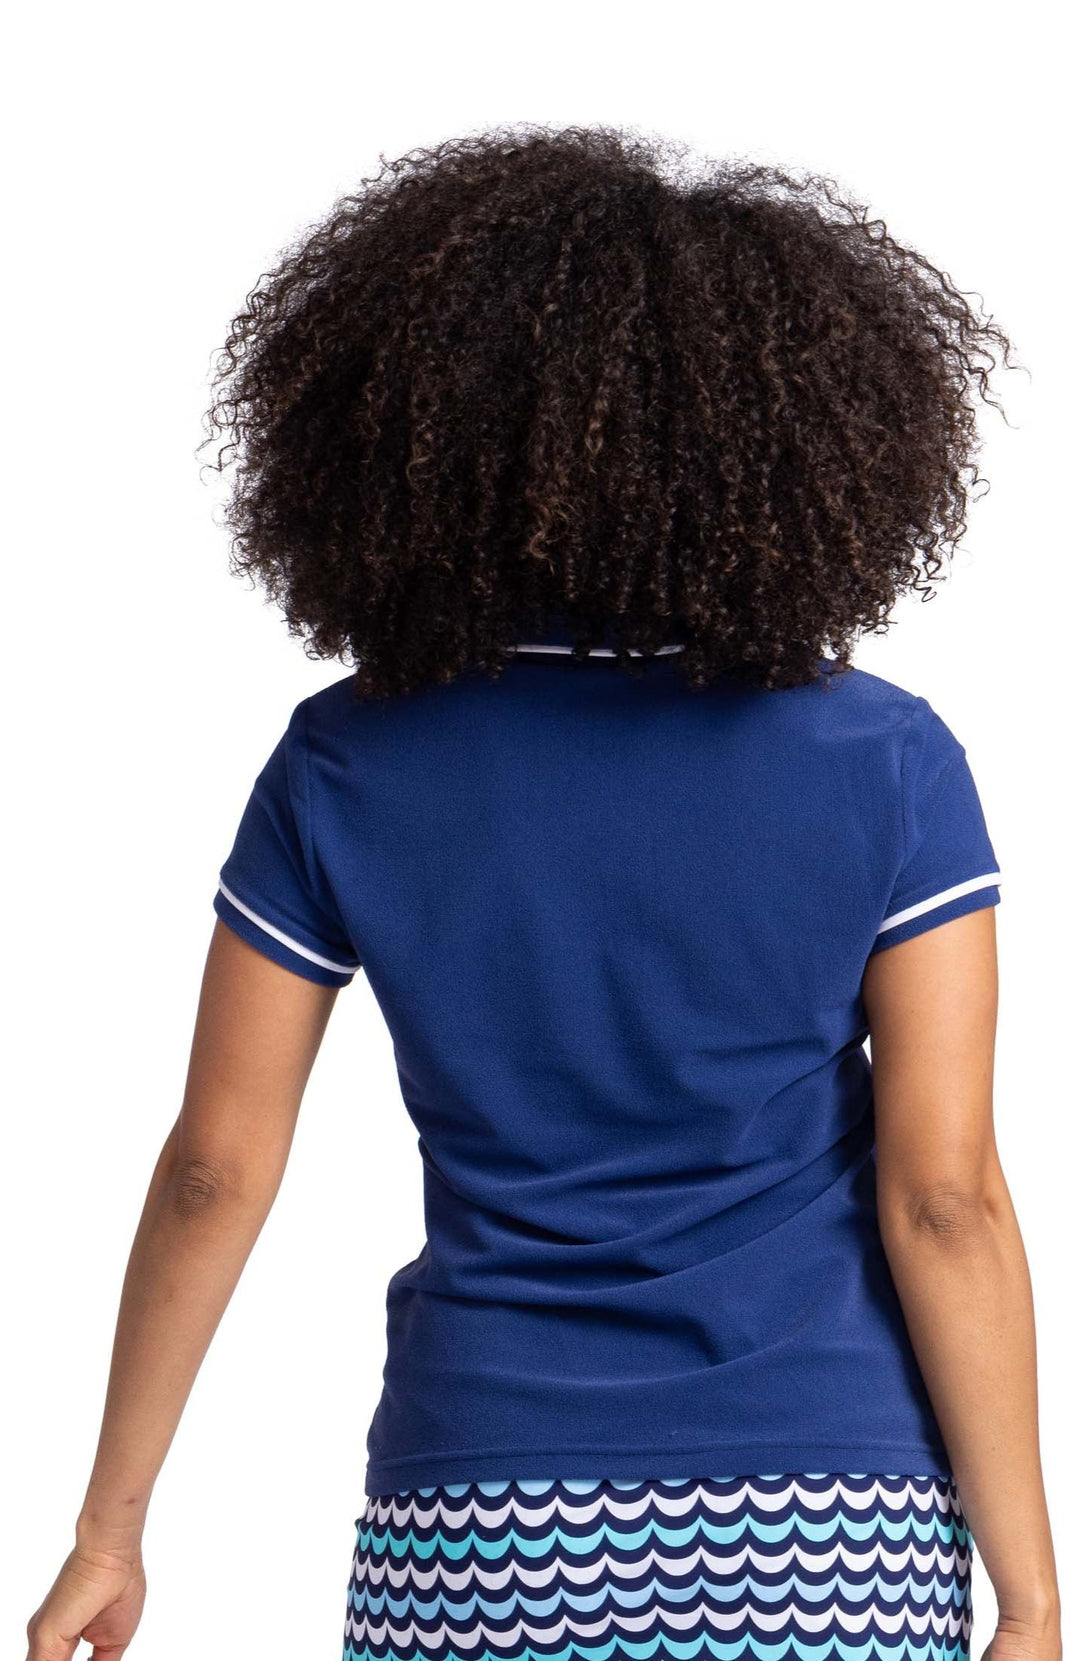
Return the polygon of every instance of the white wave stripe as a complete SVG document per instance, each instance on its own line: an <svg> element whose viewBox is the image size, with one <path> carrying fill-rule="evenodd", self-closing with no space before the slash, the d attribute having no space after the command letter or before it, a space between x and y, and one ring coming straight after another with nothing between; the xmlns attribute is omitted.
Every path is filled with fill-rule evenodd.
<svg viewBox="0 0 1080 1661"><path fill-rule="evenodd" d="M762 1635L780 1632L791 1626L812 1637L827 1632L834 1623L846 1633L856 1637L875 1624L883 1635L895 1636L905 1629L920 1637L931 1631L936 1638L965 1636L971 1625L966 1613L901 1610L895 1613L876 1603L855 1614L833 1601L826 1610L810 1613L790 1601L783 1609L765 1609L745 1600L738 1609L720 1614L703 1602L684 1612L652 1608L640 1616L610 1614L598 1621L581 1622L566 1616L543 1626L521 1620L506 1628L493 1628L481 1620L460 1628L444 1621L432 1628L424 1628L411 1620L400 1627L388 1620L351 1619L349 1623L354 1639L403 1651L415 1643L430 1650L446 1644L472 1650L482 1642L492 1649L520 1649L522 1642L550 1646L568 1637L586 1641L603 1641L609 1631L638 1638L657 1628L677 1633L698 1631L705 1622L720 1634L739 1630L747 1621Z"/></svg>
<svg viewBox="0 0 1080 1661"><path fill-rule="evenodd" d="M905 1596L902 1608L890 1609L881 1589L869 1583L864 1594L876 1600L858 1610L845 1609L836 1601L834 1587L820 1588L829 1603L816 1610L809 1607L805 1597L806 1588L800 1589L801 1604L790 1600L778 1614L776 1603L764 1603L743 1593L738 1610L717 1611L703 1598L689 1610L657 1605L652 1599L641 1615L622 1610L609 1610L595 1619L576 1618L571 1608L542 1623L528 1620L526 1610L513 1630L525 1629L532 1635L555 1640L570 1630L580 1635L602 1633L611 1624L623 1631L647 1630L657 1617L674 1628L692 1629L705 1617L724 1630L738 1626L746 1616L763 1631L793 1615L806 1631L825 1629L834 1614L849 1631L865 1630L872 1622L890 1632L898 1631L905 1622L922 1633L930 1624L938 1636L947 1631L954 1634L970 1622L970 1611L964 1607L942 1607L941 1587L934 1587L938 1607L928 1595L920 1612L916 1615L903 1588L897 1588L897 1596ZM388 1628L399 1634L407 1628L394 1626L392 1618L383 1612L367 1611L361 1604L353 1618L354 1626L376 1637ZM467 1629L445 1615L438 1630L452 1632L457 1642L466 1642L479 1625L490 1638L485 1622L472 1622ZM847 1590L848 1603L860 1601L852 1589Z"/></svg>
<svg viewBox="0 0 1080 1661"><path fill-rule="evenodd" d="M528 1559L512 1558L497 1570L485 1567L483 1561L474 1561L459 1569L436 1559L428 1568L416 1563L403 1565L389 1558L362 1558L359 1569L366 1583L377 1589L386 1581L390 1589L401 1592L410 1584L427 1595L440 1584L453 1592L465 1592L472 1583L491 1593L502 1592L514 1579L528 1590L543 1590L559 1577L579 1588L591 1586L602 1578L612 1583L636 1581L651 1570L660 1580L682 1578L698 1569L718 1578L728 1578L750 1567L763 1572L780 1573L796 1564L805 1571L820 1573L840 1564L853 1577L879 1567L897 1575L908 1567L926 1578L935 1571L947 1577L959 1569L970 1571L971 1553L955 1547L934 1546L924 1550L915 1540L897 1552L883 1547L854 1552L841 1541L821 1552L796 1543L781 1553L766 1553L749 1544L730 1554L719 1554L702 1546L678 1558L653 1548L630 1561L603 1554L587 1561L558 1555L533 1568Z"/></svg>
<svg viewBox="0 0 1080 1661"><path fill-rule="evenodd" d="M922 1637L930 1628L937 1637L945 1636L954 1637L965 1629L964 1616L954 1610L943 1613L929 1609L917 1614L906 1608L895 1613L876 1603L857 1613L849 1612L836 1603L821 1612L808 1612L791 1602L782 1610L763 1611L750 1604L744 1604L738 1614L719 1613L702 1604L691 1619L695 1625L703 1619L719 1631L728 1631L741 1625L748 1616L757 1628L765 1632L782 1631L790 1622L809 1635L823 1633L835 1621L844 1631L854 1635L864 1632L873 1623L884 1633L894 1635L907 1628Z"/></svg>
<svg viewBox="0 0 1080 1661"><path fill-rule="evenodd" d="M800 1582L802 1592L807 1601L820 1601L830 1595L838 1580L849 1589L849 1602L868 1595L881 1579L875 1565L874 1571L861 1577L839 1574L827 1583L817 1584ZM599 1574L589 1588L573 1591L561 1587L558 1592L571 1607L594 1598L598 1589L603 1592L610 1591L617 1600L620 1592L613 1577ZM773 1589L769 1585L758 1586L750 1573L744 1573L727 1586L703 1576L712 1597L721 1598L726 1589L736 1595L745 1583L749 1582L751 1590L764 1596ZM932 1592L940 1601L947 1597L955 1578L947 1567L940 1577L936 1570L922 1577L921 1584L928 1599ZM644 1589L637 1584L625 1599L638 1601L648 1592L659 1590L661 1594L682 1595L681 1589L672 1590L673 1583L654 1575ZM370 1593L372 1603L384 1595L373 1581L358 1576L357 1582L366 1597ZM506 1603L502 1587L484 1588L497 1594L481 1601ZM524 1589L545 1594L540 1601L547 1601L546 1587ZM455 1589L464 1598L472 1596L467 1587ZM522 1594L521 1601L526 1607L531 1600ZM387 1587L386 1596L393 1597L393 1588ZM782 1573L784 1568L776 1565L773 1572ZM821 1572L825 1572L826 1565L814 1565ZM640 1581L644 1575L634 1575L633 1580Z"/></svg>
<svg viewBox="0 0 1080 1661"><path fill-rule="evenodd" d="M486 1649L490 1661L520 1661L524 1654L637 1645L688 1643L704 1650L747 1630L765 1647L788 1635L813 1653L836 1632L860 1648L876 1643L898 1653L905 1639L919 1647L967 1649L972 1628L969 1582L974 1551L954 1485L940 1478L846 1475L819 1479L784 1476L778 1489L765 1478L695 1483L522 1482L451 1494L445 1488L369 1498L357 1544L346 1625L346 1654L379 1652L420 1660L447 1646L459 1654ZM803 1529L819 1522L826 1539L808 1540ZM760 1540L754 1523L776 1532L775 1540ZM434 1627L417 1616L420 1601L426 1602ZM870 1522L869 1539L848 1531ZM531 1538L513 1538L520 1521ZM709 1530L731 1538L713 1542ZM664 1542L665 1531L684 1537Z"/></svg>
<svg viewBox="0 0 1080 1661"><path fill-rule="evenodd" d="M376 1496L368 1509L369 1520L402 1528L410 1524L427 1531L442 1517L449 1529L464 1529L472 1517L483 1527L501 1528L512 1516L536 1524L556 1516L583 1527L604 1510L620 1520L633 1521L651 1506L664 1516L679 1517L701 1506L719 1517L739 1510L750 1500L763 1511L782 1511L794 1499L809 1512L828 1511L841 1501L846 1508L864 1510L877 1501L895 1510L903 1506L923 1512L956 1510L956 1503L939 1486L919 1489L910 1478L893 1488L875 1479L864 1487L851 1486L839 1477L831 1486L821 1489L807 1489L796 1479L780 1490L762 1489L749 1480L729 1493L718 1493L704 1487L693 1487L681 1495L670 1495L654 1487L639 1495L620 1500L616 1491L606 1490L578 1505L559 1492L546 1502L508 1490L506 1499L492 1504L493 1497L477 1494L453 1505L437 1496L403 1499L401 1495Z"/></svg>

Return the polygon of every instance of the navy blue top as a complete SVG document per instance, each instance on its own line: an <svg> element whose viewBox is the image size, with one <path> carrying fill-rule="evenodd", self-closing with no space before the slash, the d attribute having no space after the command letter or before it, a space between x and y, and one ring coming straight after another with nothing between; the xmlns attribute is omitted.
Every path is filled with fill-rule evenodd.
<svg viewBox="0 0 1080 1661"><path fill-rule="evenodd" d="M213 900L218 917L253 946L300 976L343 987L362 966L392 1034L405 1106L420 1136L427 1243L389 1282L383 1391L367 1436L366 1492L508 1477L659 1477L845 1470L948 1475L949 1460L914 1356L875 1221L872 1075L860 981L869 955L999 899L997 863L963 747L925 700L867 672L822 670L814 685L770 692L727 678L702 691L687 687L672 655L648 661L637 679L603 655L582 662L550 651L517 655L497 682L478 673L383 702L355 704L348 675L302 701L255 782Z"/></svg>

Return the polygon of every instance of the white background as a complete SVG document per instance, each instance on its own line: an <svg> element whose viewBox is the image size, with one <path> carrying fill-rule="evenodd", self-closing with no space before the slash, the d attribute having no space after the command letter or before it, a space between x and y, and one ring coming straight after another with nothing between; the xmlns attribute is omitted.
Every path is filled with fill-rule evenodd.
<svg viewBox="0 0 1080 1661"><path fill-rule="evenodd" d="M7 1359L0 1548L2 1654L23 1656L25 1623L68 1552L95 1445L121 1278L153 1162L179 1107L216 880L252 781L297 701L346 670L309 661L261 595L228 573L219 476L198 467L210 359L247 292L282 247L388 156L495 123L613 123L680 138L701 155L745 155L828 172L994 312L1028 371L998 375L1008 419L983 409L982 485L949 579L930 604L904 601L888 637L863 640L857 663L926 696L966 745L1002 870L997 1134L1033 1270L1039 1322L1043 1452L1063 1583L1077 1566L1074 1355L1076 1166L1075 539L1069 490L1078 439L1073 391L1071 59L1047 4L982 15L969 5L746 7L412 4L396 13L316 4L218 4L21 8L4 99L5 216L12 241L4 266L5 649L7 1168L1 1217ZM362 975L339 999L306 1096L286 1181L200 1374L151 1504L145 1544L150 1593L132 1656L338 1660L367 1425L380 1385L385 1280L421 1245L420 1159L396 1089L389 1042ZM993 1593L976 1563L976 1655L993 1634Z"/></svg>

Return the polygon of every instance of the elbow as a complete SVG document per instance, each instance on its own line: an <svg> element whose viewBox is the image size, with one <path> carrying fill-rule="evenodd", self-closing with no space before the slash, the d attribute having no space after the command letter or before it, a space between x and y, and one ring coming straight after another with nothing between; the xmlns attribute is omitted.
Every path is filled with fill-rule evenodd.
<svg viewBox="0 0 1080 1661"><path fill-rule="evenodd" d="M202 1157L190 1156L177 1160L166 1173L166 1194L169 1207L179 1217L186 1220L202 1217L218 1210L222 1203L235 1195L237 1188L235 1173L225 1165Z"/></svg>
<svg viewBox="0 0 1080 1661"><path fill-rule="evenodd" d="M898 1195L879 1196L879 1215L883 1234L893 1240L904 1239L930 1243L943 1249L963 1251L978 1243L1003 1219L1008 1198L991 1185L940 1182Z"/></svg>

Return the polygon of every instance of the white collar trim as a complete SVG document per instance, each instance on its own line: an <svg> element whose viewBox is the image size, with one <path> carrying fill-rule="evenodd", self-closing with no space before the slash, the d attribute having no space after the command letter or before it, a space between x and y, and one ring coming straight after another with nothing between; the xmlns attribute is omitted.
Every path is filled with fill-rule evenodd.
<svg viewBox="0 0 1080 1661"><path fill-rule="evenodd" d="M515 645L514 652L541 653L560 655L572 655L574 648L570 645L546 643L523 643ZM681 643L662 646L657 649L655 654L643 654L636 649L629 649L630 656L655 655L666 655L682 651L684 647ZM595 647L590 649L588 656L614 657L618 654L613 648L603 647Z"/></svg>

